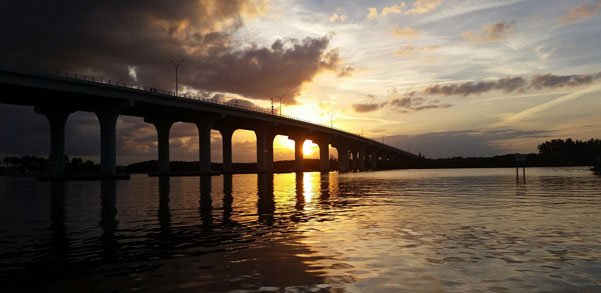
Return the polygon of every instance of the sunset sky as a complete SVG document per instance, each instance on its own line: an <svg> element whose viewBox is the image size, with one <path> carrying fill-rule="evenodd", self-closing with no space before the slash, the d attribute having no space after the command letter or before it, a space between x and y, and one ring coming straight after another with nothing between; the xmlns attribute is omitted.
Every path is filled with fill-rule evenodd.
<svg viewBox="0 0 601 293"><path fill-rule="evenodd" d="M40 1L0 3L1 64L65 70L169 89L174 88L174 70L169 60L185 60L180 68L180 90L212 99L270 108L270 98L283 95L282 113L327 125L332 121L335 127L378 140L427 157L482 156L519 152L536 152L536 145L549 139L571 137L577 139L601 138L601 1L583 0L520 0L312 1L257 0L253 1L105 1L90 4L86 1ZM47 155L49 148L49 131L45 118L26 107L0 105L0 156L19 154ZM121 164L156 158L156 134L153 127L134 117L120 117L118 124L118 160ZM67 154L95 159L99 151L99 125L93 113L77 112L67 121ZM171 128L171 160L198 160L198 140L195 126L180 123ZM253 133L241 131L234 135L234 161L255 161L255 145ZM292 158L291 144L283 137L277 137L275 160ZM215 132L213 150L214 162L221 161L220 136Z"/></svg>

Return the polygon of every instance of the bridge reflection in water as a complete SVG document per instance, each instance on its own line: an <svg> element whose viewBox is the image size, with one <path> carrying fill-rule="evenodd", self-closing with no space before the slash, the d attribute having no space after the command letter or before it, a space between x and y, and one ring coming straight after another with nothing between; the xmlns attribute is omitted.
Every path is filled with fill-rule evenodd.
<svg viewBox="0 0 601 293"><path fill-rule="evenodd" d="M13 246L16 266L0 268L0 278L11 288L29 288L33 285L58 289L68 288L75 282L98 282L98 288L129 287L132 272L146 281L135 285L141 288L156 288L150 286L174 286L169 282L162 284L150 275L171 276L172 272L165 271L167 267L176 266L179 274L193 280L207 278L232 278L231 288L240 288L246 281L250 287L253 282L278 283L283 286L292 284L298 280L320 282L320 274L311 272L297 255L307 253L307 248L298 241L301 235L294 232L295 223L307 221L306 210L329 204L332 188L329 174L311 173L259 174L188 177L135 177L130 181L72 182L50 182L49 218L40 214L40 221L47 221L50 227L48 244L26 248ZM82 196L93 196L93 192L84 195L77 190L83 186L86 191L98 190L97 206L90 206L79 201ZM193 281L191 286L210 290L225 289L224 284L205 281L201 282ZM275 278L261 281L255 275L247 275L251 271L259 271L263 278ZM203 270L186 268L182 263L195 263ZM27 279L36 278L40 283L28 284ZM95 218L87 213L94 210L98 211ZM195 205L193 198L192 190L197 190ZM76 220L91 217L80 223ZM18 252L32 249L27 254Z"/></svg>

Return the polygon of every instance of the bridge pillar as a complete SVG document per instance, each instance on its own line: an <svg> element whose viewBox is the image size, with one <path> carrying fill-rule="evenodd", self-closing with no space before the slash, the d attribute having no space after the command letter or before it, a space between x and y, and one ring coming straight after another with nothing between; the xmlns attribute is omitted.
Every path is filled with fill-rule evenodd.
<svg viewBox="0 0 601 293"><path fill-rule="evenodd" d="M268 127L264 127L255 130L256 139L257 143L257 171L260 173L270 173L274 171L273 166L273 140L275 136L274 132Z"/></svg>
<svg viewBox="0 0 601 293"><path fill-rule="evenodd" d="M370 160L371 166L371 170L375 171L378 170L377 162L379 157L377 151L373 151L371 154L371 162Z"/></svg>
<svg viewBox="0 0 601 293"><path fill-rule="evenodd" d="M358 151L358 164L357 169L360 171L364 171L365 169L366 155L365 148L360 148Z"/></svg>
<svg viewBox="0 0 601 293"><path fill-rule="evenodd" d="M304 158L303 149L304 143L306 139L304 136L296 136L292 137L291 135L290 139L294 140L295 144L295 172L303 172L304 170Z"/></svg>
<svg viewBox="0 0 601 293"><path fill-rule="evenodd" d="M219 130L221 134L222 138L223 158L223 173L232 173L232 137L235 129L231 128L221 128Z"/></svg>
<svg viewBox="0 0 601 293"><path fill-rule="evenodd" d="M163 119L153 119L147 118L143 120L154 125L157 131L158 149L158 174L168 174L170 171L170 156L169 137L170 129L174 122L169 120Z"/></svg>
<svg viewBox="0 0 601 293"><path fill-rule="evenodd" d="M268 134L266 144L265 159L265 163L266 171L269 172L274 172L274 158L273 141L275 137L276 136L269 133Z"/></svg>
<svg viewBox="0 0 601 293"><path fill-rule="evenodd" d="M350 167L349 171L352 171L353 172L357 170L358 166L358 151L355 149L351 149L351 160Z"/></svg>
<svg viewBox="0 0 601 293"><path fill-rule="evenodd" d="M337 150L338 154L338 170L340 173L344 173L349 171L349 149L348 144L344 143L337 143L335 146Z"/></svg>
<svg viewBox="0 0 601 293"><path fill-rule="evenodd" d="M329 172L330 168L329 159L329 142L326 140L324 140L323 139L318 141L318 144L320 152L320 171L323 172Z"/></svg>
<svg viewBox="0 0 601 293"><path fill-rule="evenodd" d="M47 117L50 127L50 158L49 175L54 176L61 176L65 174L65 125L69 115L75 111L62 109L46 107L35 107L34 111Z"/></svg>
<svg viewBox="0 0 601 293"><path fill-rule="evenodd" d="M213 117L204 117L195 122L198 130L199 136L199 171L202 173L211 173L211 138L210 136L212 127L216 119Z"/></svg>
<svg viewBox="0 0 601 293"><path fill-rule="evenodd" d="M116 125L117 119L124 106L120 105L121 106L108 107L95 112L98 118L100 126L101 136L101 175L116 175L117 171L116 166Z"/></svg>

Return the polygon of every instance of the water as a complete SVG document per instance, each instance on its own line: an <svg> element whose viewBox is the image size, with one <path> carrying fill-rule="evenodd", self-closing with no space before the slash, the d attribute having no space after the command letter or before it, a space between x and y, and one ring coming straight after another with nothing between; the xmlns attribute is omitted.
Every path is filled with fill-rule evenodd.
<svg viewBox="0 0 601 293"><path fill-rule="evenodd" d="M130 181L49 183L22 177L0 177L0 291L127 291L131 290L160 291L186 290L207 292L236 290L249 291L325 292L330 291L514 292L567 291L601 292L601 178L585 168L532 168L527 170L527 184L516 185L514 169L414 170L322 175L318 173L232 176L153 178L135 175Z"/></svg>

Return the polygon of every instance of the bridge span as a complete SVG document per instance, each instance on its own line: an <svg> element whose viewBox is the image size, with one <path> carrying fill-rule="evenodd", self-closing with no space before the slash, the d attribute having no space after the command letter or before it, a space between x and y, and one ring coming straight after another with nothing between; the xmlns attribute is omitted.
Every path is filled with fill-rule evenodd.
<svg viewBox="0 0 601 293"><path fill-rule="evenodd" d="M212 129L219 131L222 136L223 150L223 173L232 173L232 135L236 129L252 130L256 134L257 173L274 172L273 155L273 141L276 135L284 135L295 142L295 171L303 171L303 142L309 139L319 146L320 171L329 171L329 145L338 150L338 172L376 170L383 161L394 162L400 167L403 161L420 159L420 157L380 142L333 128L308 122L288 116L275 114L261 109L243 107L233 104L221 103L144 86L114 81L108 79L63 72L48 72L0 69L0 103L34 107L36 113L44 115L49 122L51 135L50 166L49 175L53 177L65 176L65 125L69 115L76 111L86 111L95 113L99 120L101 137L101 176L109 178L116 176L116 123L119 115L142 117L144 121L155 125L158 141L158 175L169 175L169 132L174 122L184 122L196 124L199 135L199 174L212 173L210 135Z"/></svg>

